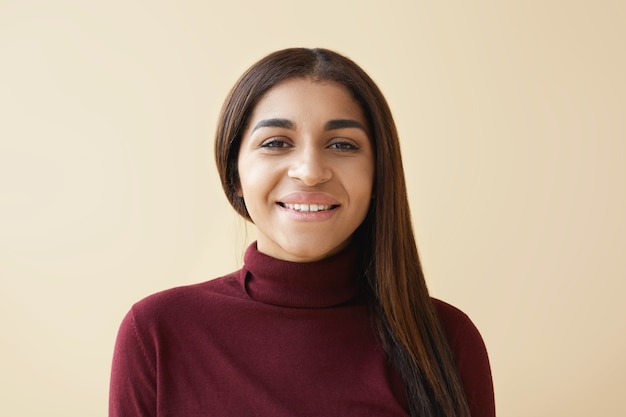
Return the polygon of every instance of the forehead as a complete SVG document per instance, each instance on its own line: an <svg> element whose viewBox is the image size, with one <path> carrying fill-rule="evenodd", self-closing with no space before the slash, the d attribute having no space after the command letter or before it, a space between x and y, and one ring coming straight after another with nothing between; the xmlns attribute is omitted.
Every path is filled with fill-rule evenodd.
<svg viewBox="0 0 626 417"><path fill-rule="evenodd" d="M296 78L283 81L269 89L254 106L251 116L252 120L268 117L292 117L296 118L311 117L348 117L357 119L364 122L364 114L360 105L344 85L331 81L319 81L308 78Z"/></svg>

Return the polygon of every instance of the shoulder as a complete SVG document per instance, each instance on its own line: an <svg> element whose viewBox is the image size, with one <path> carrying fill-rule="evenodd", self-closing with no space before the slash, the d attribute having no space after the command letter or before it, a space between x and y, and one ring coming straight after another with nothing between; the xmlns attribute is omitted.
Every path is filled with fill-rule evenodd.
<svg viewBox="0 0 626 417"><path fill-rule="evenodd" d="M468 315L456 307L441 300L434 298L431 299L440 321L449 338L455 338L457 332L466 327L471 327L478 331L471 320Z"/></svg>
<svg viewBox="0 0 626 417"><path fill-rule="evenodd" d="M462 359L469 351L473 351L487 354L484 343L479 331L467 314L456 307L443 301L433 298L432 301L451 348L457 359Z"/></svg>
<svg viewBox="0 0 626 417"><path fill-rule="evenodd" d="M174 322L178 319L191 317L195 314L201 314L218 308L225 303L231 302L231 300L244 299L246 295L238 281L239 271L201 283L172 288L152 294L135 303L131 308L128 315L132 316L134 321L141 323L145 325L149 323L156 324L163 321Z"/></svg>
<svg viewBox="0 0 626 417"><path fill-rule="evenodd" d="M443 329L446 334L454 359L466 392L466 396L472 415L489 416L495 416L495 407L492 376L487 350L481 334L468 315L456 307L437 299L431 299L438 315Z"/></svg>
<svg viewBox="0 0 626 417"><path fill-rule="evenodd" d="M159 292L144 298L133 305L125 316L120 325L115 344L112 367L110 391L110 403L115 415L156 415L155 407L159 390L157 381L161 366L175 358L178 352L186 351L185 347L194 345L203 334L199 329L206 330L207 334L218 334L214 329L215 323L219 323L216 312L228 311L227 304L242 300L245 296L237 279L239 271L231 274L202 283L174 288Z"/></svg>
<svg viewBox="0 0 626 417"><path fill-rule="evenodd" d="M158 292L148 296L133 304L123 319L118 330L117 343L119 352L123 352L133 348L147 357L156 358L156 348L169 340L180 340L200 328L210 329L212 324L219 322L219 316L230 313L234 303L247 302L247 297L238 280L240 273L238 271L203 283L177 287Z"/></svg>
<svg viewBox="0 0 626 417"><path fill-rule="evenodd" d="M451 319L455 321L462 321L469 320L469 317L462 311L456 307L448 303L436 298L431 298L431 300L441 318Z"/></svg>

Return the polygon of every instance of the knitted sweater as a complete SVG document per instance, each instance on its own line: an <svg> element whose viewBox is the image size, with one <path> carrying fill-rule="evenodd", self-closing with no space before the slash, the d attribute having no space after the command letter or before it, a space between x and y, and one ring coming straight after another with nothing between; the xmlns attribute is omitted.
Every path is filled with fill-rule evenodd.
<svg viewBox="0 0 626 417"><path fill-rule="evenodd" d="M358 253L354 247L330 258L315 263L293 263L275 259L258 252L254 243L247 249L242 270L204 283L172 289L152 295L134 305L121 324L114 352L110 391L109 417L292 416L407 416L408 405L401 379L389 364L373 329L371 316L360 283L355 274ZM486 351L480 335L468 317L456 308L437 300L433 300L449 339L474 417L491 417L495 415L491 374Z"/></svg>

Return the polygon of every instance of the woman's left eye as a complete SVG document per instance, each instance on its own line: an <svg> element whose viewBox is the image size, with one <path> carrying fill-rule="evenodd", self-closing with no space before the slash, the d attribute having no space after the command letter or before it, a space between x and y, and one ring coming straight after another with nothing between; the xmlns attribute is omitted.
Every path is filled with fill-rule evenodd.
<svg viewBox="0 0 626 417"><path fill-rule="evenodd" d="M332 143L329 147L331 149L335 149L345 151L350 151L359 149L357 145L352 142L346 141L340 141Z"/></svg>

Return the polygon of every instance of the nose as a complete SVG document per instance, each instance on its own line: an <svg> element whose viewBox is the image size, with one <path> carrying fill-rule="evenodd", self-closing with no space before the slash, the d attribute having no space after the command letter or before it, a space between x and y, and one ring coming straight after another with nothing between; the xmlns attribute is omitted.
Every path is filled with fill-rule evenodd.
<svg viewBox="0 0 626 417"><path fill-rule="evenodd" d="M314 186L326 182L332 178L332 171L325 158L322 150L307 148L294 153L294 159L288 171L289 177L302 183L307 186Z"/></svg>

